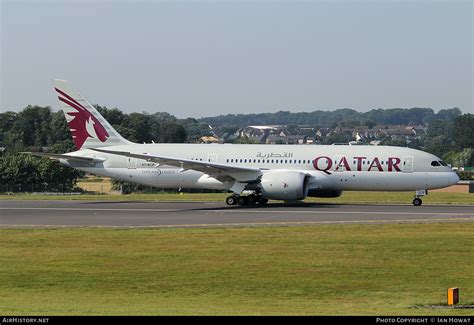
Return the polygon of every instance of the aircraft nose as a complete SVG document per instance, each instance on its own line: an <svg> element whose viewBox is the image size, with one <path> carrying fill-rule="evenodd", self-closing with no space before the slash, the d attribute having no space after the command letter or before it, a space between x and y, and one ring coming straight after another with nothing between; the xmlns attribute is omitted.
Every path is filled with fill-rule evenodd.
<svg viewBox="0 0 474 325"><path fill-rule="evenodd" d="M459 176L455 172L451 172L449 176L449 180L448 182L449 184L447 185L454 185L458 183L460 179L459 180Z"/></svg>

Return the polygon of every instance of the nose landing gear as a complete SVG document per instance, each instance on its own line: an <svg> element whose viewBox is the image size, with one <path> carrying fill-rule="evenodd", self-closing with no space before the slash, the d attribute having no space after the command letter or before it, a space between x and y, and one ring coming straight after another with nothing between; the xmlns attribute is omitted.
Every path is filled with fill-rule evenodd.
<svg viewBox="0 0 474 325"><path fill-rule="evenodd" d="M421 206L422 204L422 200L419 198L414 198L413 201L413 205L416 206Z"/></svg>
<svg viewBox="0 0 474 325"><path fill-rule="evenodd" d="M414 194L414 198L412 202L414 206L421 206L422 204L422 199L420 197L424 196L428 194L428 191L426 190L417 190L415 196Z"/></svg>

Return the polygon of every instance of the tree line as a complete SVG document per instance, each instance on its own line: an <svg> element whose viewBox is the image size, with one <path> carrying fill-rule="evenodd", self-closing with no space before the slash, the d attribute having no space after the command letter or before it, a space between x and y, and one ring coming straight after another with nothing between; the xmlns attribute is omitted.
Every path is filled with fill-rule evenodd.
<svg viewBox="0 0 474 325"><path fill-rule="evenodd" d="M274 113L244 114L234 114L222 115L214 117L206 117L198 120L211 125L233 125L241 127L249 125L308 125L335 128L338 124L350 122L354 125L365 125L369 126L380 125L426 125L435 120L452 121L463 113L456 106L455 108L443 109L436 113L432 108L416 108L404 109L400 108L386 109L374 109L364 113L347 108L330 111L317 110L312 112L297 112L281 111Z"/></svg>

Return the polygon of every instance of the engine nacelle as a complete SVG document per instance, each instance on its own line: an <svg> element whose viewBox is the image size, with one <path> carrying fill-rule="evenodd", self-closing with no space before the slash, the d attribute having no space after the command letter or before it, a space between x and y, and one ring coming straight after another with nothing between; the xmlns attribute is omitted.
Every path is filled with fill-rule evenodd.
<svg viewBox="0 0 474 325"><path fill-rule="evenodd" d="M291 201L304 199L308 193L308 175L304 173L296 171L270 171L263 174L260 185L263 196L269 199Z"/></svg>
<svg viewBox="0 0 474 325"><path fill-rule="evenodd" d="M342 190L324 190L316 189L312 189L308 191L308 196L311 197L331 198L333 198L338 197L342 195Z"/></svg>

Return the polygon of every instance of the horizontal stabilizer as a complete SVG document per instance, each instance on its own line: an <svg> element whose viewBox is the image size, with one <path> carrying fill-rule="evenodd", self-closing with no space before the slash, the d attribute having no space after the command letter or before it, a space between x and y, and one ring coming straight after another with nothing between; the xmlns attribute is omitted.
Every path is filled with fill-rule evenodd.
<svg viewBox="0 0 474 325"><path fill-rule="evenodd" d="M93 164L105 161L105 159L103 158L97 158L87 157L75 156L63 154L48 153L38 152L20 152L24 154L29 154L34 156L45 157L55 160L58 160L63 159L68 161L75 162L87 163L93 165Z"/></svg>

